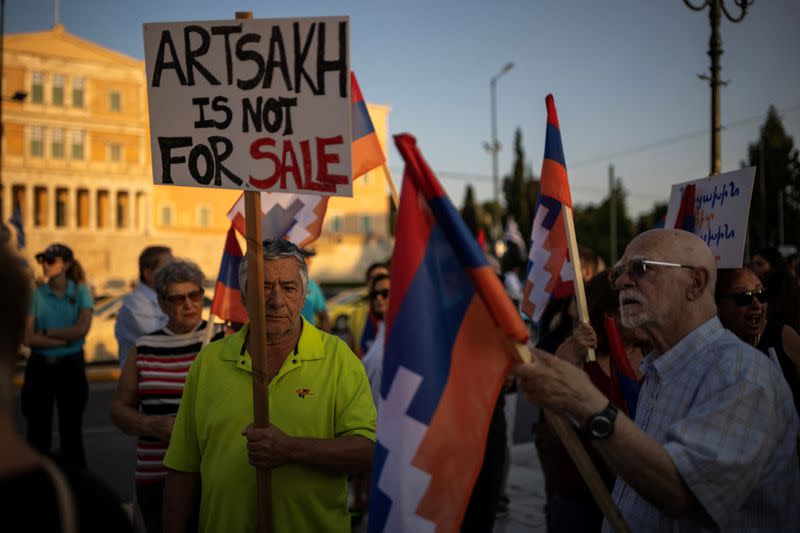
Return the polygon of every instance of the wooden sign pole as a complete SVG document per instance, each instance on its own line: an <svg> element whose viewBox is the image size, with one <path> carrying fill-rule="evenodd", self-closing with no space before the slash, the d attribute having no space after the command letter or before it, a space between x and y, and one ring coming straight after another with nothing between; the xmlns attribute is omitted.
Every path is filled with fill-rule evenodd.
<svg viewBox="0 0 800 533"><path fill-rule="evenodd" d="M568 245L570 259L573 266L573 280L576 300L580 321L584 323L589 323L590 321L584 287L580 260L575 231L571 207L562 204L563 218ZM589 348L587 352L586 361L590 362L596 360L594 349Z"/></svg>
<svg viewBox="0 0 800 533"><path fill-rule="evenodd" d="M382 167L384 174L385 178L390 189L392 199L394 203L395 208L399 210L399 195L394 181L390 171L387 164L385 162Z"/></svg>
<svg viewBox="0 0 800 533"><path fill-rule="evenodd" d="M249 321L249 342L252 372L254 426L260 428L269 426L268 381L266 373L268 356L266 339L263 248L262 241L262 212L259 192L245 191L246 245L247 243L246 258L248 264L247 297L247 309ZM271 486L271 470L256 467L258 518L258 532L269 533L273 532ZM252 20L252 12L236 12L236 19Z"/></svg>

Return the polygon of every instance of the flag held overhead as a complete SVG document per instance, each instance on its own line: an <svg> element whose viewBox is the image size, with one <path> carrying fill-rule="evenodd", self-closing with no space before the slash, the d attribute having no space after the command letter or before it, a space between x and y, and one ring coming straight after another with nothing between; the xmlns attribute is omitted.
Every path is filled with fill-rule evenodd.
<svg viewBox="0 0 800 533"><path fill-rule="evenodd" d="M558 118L553 97L549 94L546 98L547 114L546 136L539 196L532 231L527 273L523 293L522 309L535 323L539 321L548 302L553 298L565 297L573 292L574 266L570 261L569 244L563 220L564 207L570 208L572 204Z"/></svg>

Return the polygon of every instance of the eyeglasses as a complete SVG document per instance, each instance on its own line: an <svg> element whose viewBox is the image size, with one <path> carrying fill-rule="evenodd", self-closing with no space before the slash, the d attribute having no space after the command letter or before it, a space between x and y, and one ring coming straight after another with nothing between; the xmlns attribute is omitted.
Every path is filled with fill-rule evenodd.
<svg viewBox="0 0 800 533"><path fill-rule="evenodd" d="M750 306L754 298L761 304L767 303L768 292L766 288L762 288L754 291L744 291L726 295L731 298L738 307L745 307Z"/></svg>
<svg viewBox="0 0 800 533"><path fill-rule="evenodd" d="M385 299L389 297L390 290L388 289L385 289L381 290L374 290L370 292L370 296L373 300L379 296L383 297Z"/></svg>
<svg viewBox="0 0 800 533"><path fill-rule="evenodd" d="M616 282L622 274L627 272L630 278L635 281L642 279L653 266L660 267L666 267L695 269L695 267L676 263L659 261L644 259L634 259L624 264L620 264L609 271L608 278L612 288L616 290Z"/></svg>
<svg viewBox="0 0 800 533"><path fill-rule="evenodd" d="M183 303L187 299L192 302L196 303L202 300L204 293L204 289L201 288L184 294L175 294L166 296L164 299L168 302L174 305L178 305Z"/></svg>

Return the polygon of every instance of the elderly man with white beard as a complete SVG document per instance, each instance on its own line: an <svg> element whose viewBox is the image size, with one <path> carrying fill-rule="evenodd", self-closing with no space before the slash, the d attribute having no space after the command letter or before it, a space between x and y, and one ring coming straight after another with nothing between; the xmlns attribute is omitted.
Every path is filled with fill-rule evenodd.
<svg viewBox="0 0 800 533"><path fill-rule="evenodd" d="M618 475L612 496L633 531L723 530L772 531L800 531L800 469L797 452L799 423L789 391L777 362L747 345L719 324L714 301L715 259L704 241L689 232L670 230L651 230L633 239L619 264L611 271L610 282L619 291L622 324L643 329L655 347L640 366L645 377L634 421L616 410L582 370L564 361L537 351L534 363L517 367L521 389L533 403L568 414L588 436L596 450Z"/></svg>

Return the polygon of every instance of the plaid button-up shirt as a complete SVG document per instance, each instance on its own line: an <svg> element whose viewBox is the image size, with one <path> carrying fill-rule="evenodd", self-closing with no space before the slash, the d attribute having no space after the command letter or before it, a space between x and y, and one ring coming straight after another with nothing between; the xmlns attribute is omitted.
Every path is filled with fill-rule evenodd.
<svg viewBox="0 0 800 533"><path fill-rule="evenodd" d="M777 362L741 341L714 317L696 329L663 355L649 354L640 366L646 378L640 394L635 423L666 449L682 478L703 508L681 519L673 519L643 498L619 477L614 488L613 498L633 531L688 531L711 530L740 531L800 531L800 469L797 452L799 423L790 392ZM603 531L611 531L606 521Z"/></svg>

